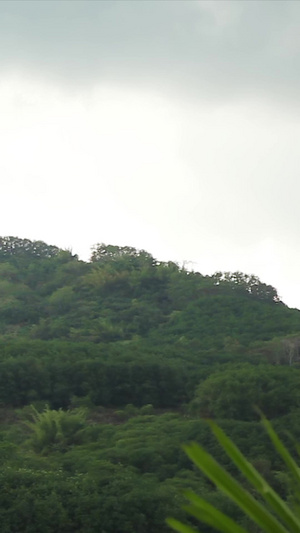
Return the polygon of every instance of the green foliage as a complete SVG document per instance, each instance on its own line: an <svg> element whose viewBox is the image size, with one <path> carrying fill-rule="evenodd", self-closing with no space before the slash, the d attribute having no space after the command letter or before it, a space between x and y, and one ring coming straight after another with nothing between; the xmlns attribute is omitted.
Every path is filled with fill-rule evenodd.
<svg viewBox="0 0 300 533"><path fill-rule="evenodd" d="M227 272L218 272L213 275L216 285L224 286L225 288L229 287L231 290L238 291L246 292L250 294L256 298L260 300L279 302L280 300L278 296L277 292L275 288L271 286L261 282L257 276L252 275L248 275L241 272L233 272L235 273Z"/></svg>
<svg viewBox="0 0 300 533"><path fill-rule="evenodd" d="M300 313L280 303L275 289L261 282L258 278L237 272L207 276L186 270L171 262L159 262L148 253L131 247L100 244L95 246L89 262L80 261L76 255L38 241L6 237L0 239L0 458L0 511L1 533L48 533L167 533L166 513L183 521L181 490L194 491L211 506L230 516L241 528L249 528L241 511L193 466L181 448L181 443L196 440L241 484L241 476L200 417L209 414L213 416L283 499L289 499L291 488L286 473L262 432L252 405L257 403L271 419L284 443L287 428L300 440L299 410ZM203 533L212 533L211 526L203 525ZM257 526L251 526L250 533L257 533ZM188 527L195 527L193 517Z"/></svg>
<svg viewBox="0 0 300 533"><path fill-rule="evenodd" d="M186 453L198 468L229 498L265 533L300 533L300 517L297 509L290 508L287 504L273 489L245 457L236 446L218 426L210 422L211 429L219 442L229 457L244 476L251 488L246 488L238 482L223 468L217 462L204 448L194 443L185 447ZM224 533L247 533L246 529L242 527L230 517L221 512L195 493L189 491L185 494L191 503L184 509L193 517ZM290 476L296 484L294 490L295 499L300 495L300 473L298 466L267 420L263 417L263 423L273 444L288 468ZM197 532L196 530L174 519L169 519L168 523L176 531L183 533Z"/></svg>
<svg viewBox="0 0 300 533"><path fill-rule="evenodd" d="M64 411L60 408L58 411L49 409L49 407L45 408L43 412L40 413L32 406L32 422L27 422L27 425L33 433L30 439L30 443L35 451L40 453L45 454L52 450L58 450L63 451L71 444L80 442L80 436L85 426L85 412L82 408L72 411Z"/></svg>
<svg viewBox="0 0 300 533"><path fill-rule="evenodd" d="M8 236L10 237L0 237L0 257L6 260L10 261L12 258L27 257L50 258L58 255L60 251L56 246L51 246L41 241L31 241L28 239L21 239L17 237Z"/></svg>
<svg viewBox="0 0 300 533"><path fill-rule="evenodd" d="M243 364L238 366L231 365L221 371L214 373L201 383L196 392L195 398L191 403L192 412L197 413L201 416L217 418L229 418L243 420L251 420L258 416L252 407L257 404L266 414L271 419L286 414L292 409L300 407L300 372L290 367L275 367L268 365L257 365Z"/></svg>
<svg viewBox="0 0 300 533"><path fill-rule="evenodd" d="M172 262L162 263L153 258L149 253L131 247L100 244L95 246L89 264L78 260L77 256L46 243L13 237L1 237L0 242L0 270L1 278L0 333L9 336L12 331L21 338L58 339L94 342L99 343L150 337L161 343L166 343L167 338L177 342L181 339L198 341L203 349L224 349L228 336L241 347L258 340L270 340L276 336L298 333L300 329L299 312L287 309L279 300L275 289L263 283L256 277L240 273L217 273L212 276L204 276L199 273L189 272Z"/></svg>
<svg viewBox="0 0 300 533"><path fill-rule="evenodd" d="M92 250L91 261L101 263L108 263L125 267L130 268L140 268L146 265L151 266L155 264L155 261L151 255L144 250L138 250L132 247L126 246L121 247L113 245L107 245L103 243L94 246Z"/></svg>

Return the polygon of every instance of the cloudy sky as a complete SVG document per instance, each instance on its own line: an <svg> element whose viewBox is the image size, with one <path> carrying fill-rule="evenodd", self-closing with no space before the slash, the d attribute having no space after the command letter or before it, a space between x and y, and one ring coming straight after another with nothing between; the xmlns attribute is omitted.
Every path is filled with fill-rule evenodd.
<svg viewBox="0 0 300 533"><path fill-rule="evenodd" d="M1 191L0 234L38 239L72 250L84 259L88 259L90 247L98 242L132 246L145 249L161 260L175 260L205 274L220 270L242 271L256 274L265 282L275 286L283 300L290 306L300 308L300 104L300 1L271 1L123 0L0 1L0 5L0 153Z"/></svg>

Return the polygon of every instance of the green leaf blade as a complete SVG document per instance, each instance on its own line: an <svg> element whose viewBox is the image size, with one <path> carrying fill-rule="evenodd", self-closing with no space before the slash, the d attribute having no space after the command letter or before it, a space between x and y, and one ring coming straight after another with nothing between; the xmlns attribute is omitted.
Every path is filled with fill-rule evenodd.
<svg viewBox="0 0 300 533"><path fill-rule="evenodd" d="M195 443L183 447L190 458L218 488L222 491L232 500L257 524L267 533L288 533L287 529L264 507L225 471L203 448Z"/></svg>
<svg viewBox="0 0 300 533"><path fill-rule="evenodd" d="M286 523L290 530L295 533L299 533L300 529L300 523L299 519L259 473L247 459L243 455L231 440L227 436L219 426L210 421L209 424L216 438L228 455L246 478L259 493L282 521Z"/></svg>
<svg viewBox="0 0 300 533"><path fill-rule="evenodd" d="M177 520L172 518L168 518L166 521L169 526L173 529L179 533L200 533L200 531L195 529L188 525L182 523Z"/></svg>
<svg viewBox="0 0 300 533"><path fill-rule="evenodd" d="M187 498L191 501L192 505L186 506L183 508L190 514L201 521L213 527L222 533L247 533L245 529L240 526L229 517L217 509L212 505L192 492L188 490L185 494Z"/></svg>
<svg viewBox="0 0 300 533"><path fill-rule="evenodd" d="M269 421L262 415L262 423L266 430L275 448L278 452L282 458L289 470L294 479L300 487L300 470L297 464L288 451L272 427Z"/></svg>

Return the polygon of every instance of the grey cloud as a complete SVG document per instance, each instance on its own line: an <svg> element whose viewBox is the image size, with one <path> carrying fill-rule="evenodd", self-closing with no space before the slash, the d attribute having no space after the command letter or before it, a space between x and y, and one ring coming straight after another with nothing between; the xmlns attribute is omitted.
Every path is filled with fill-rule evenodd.
<svg viewBox="0 0 300 533"><path fill-rule="evenodd" d="M89 84L101 81L142 85L159 90L165 90L174 94L184 91L196 96L224 99L260 95L271 98L291 99L298 98L300 83L299 55L300 51L300 3L291 1L262 2L254 0L250 2L176 1L88 1L10 1L0 1L0 65L3 70L22 70L37 71L39 75L77 84Z"/></svg>

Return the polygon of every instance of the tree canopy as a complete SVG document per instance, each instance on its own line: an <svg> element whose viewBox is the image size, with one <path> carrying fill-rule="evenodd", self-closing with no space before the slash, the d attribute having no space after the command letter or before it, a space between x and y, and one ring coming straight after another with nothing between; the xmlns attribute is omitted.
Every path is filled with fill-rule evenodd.
<svg viewBox="0 0 300 533"><path fill-rule="evenodd" d="M279 298L276 289L254 276L238 272L218 272L211 276L187 270L172 262L161 262L145 251L126 246L98 244L93 247L90 260L83 261L69 251L42 242L3 236L0 240L0 520L2 533L153 533L170 531L165 519L169 515L183 521L183 490L191 489L243 526L245 519L237 508L195 469L183 452L182 444L196 440L241 482L239 474L213 439L203 417L214 418L286 501L291 497L289 480L261 428L254 406L261 408L270 419L286 445L291 449L287 429L299 440L300 311L288 308ZM203 533L213 533L212 527L202 526ZM246 523L250 533L258 530Z"/></svg>

